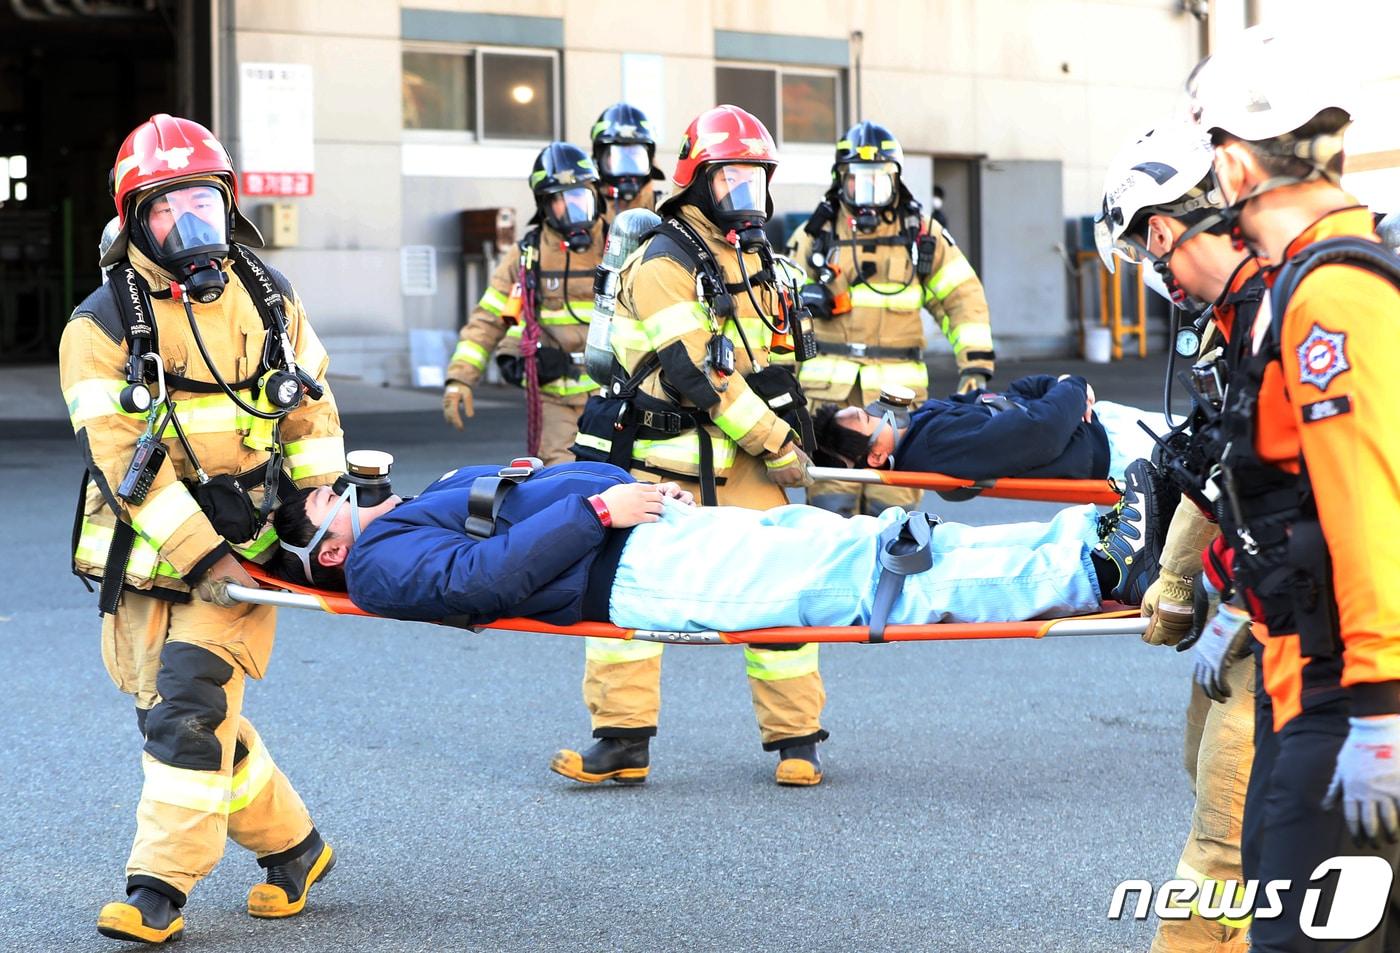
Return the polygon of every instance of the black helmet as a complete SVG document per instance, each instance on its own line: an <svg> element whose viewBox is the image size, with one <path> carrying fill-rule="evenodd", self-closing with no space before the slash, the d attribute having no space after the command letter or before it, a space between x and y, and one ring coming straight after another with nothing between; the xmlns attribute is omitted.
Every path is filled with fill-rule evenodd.
<svg viewBox="0 0 1400 953"><path fill-rule="evenodd" d="M629 104L620 102L610 106L601 113L591 129L593 159L610 194L628 200L634 197L648 178L662 180L666 175L654 165L655 145L650 122L641 110Z"/></svg>
<svg viewBox="0 0 1400 953"><path fill-rule="evenodd" d="M868 121L863 121L849 129L836 145L833 169L833 189L842 204L852 211L856 228L863 232L875 229L881 217L889 221L897 201L907 201L901 178L904 156L900 144L887 127Z"/></svg>
<svg viewBox="0 0 1400 953"><path fill-rule="evenodd" d="M557 141L549 144L537 155L529 180L536 202L536 213L529 221L533 224L546 223L565 237L571 250L584 251L591 243L591 230L601 211L601 201L597 193L598 173L591 159L582 149L568 142Z"/></svg>

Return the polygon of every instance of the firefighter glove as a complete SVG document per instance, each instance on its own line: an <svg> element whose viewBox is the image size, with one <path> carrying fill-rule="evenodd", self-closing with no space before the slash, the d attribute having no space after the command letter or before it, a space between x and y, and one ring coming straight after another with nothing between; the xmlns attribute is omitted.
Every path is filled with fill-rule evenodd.
<svg viewBox="0 0 1400 953"><path fill-rule="evenodd" d="M1338 755L1336 768L1323 803L1325 810L1342 805L1347 827L1356 842L1378 845L1382 839L1392 843L1400 839L1400 714L1350 718L1350 731Z"/></svg>
<svg viewBox="0 0 1400 953"><path fill-rule="evenodd" d="M785 488L810 486L814 482L808 473L809 457L794 443L790 442L777 452L767 455L764 460L768 477L774 484Z"/></svg>
<svg viewBox="0 0 1400 953"><path fill-rule="evenodd" d="M1142 615L1149 618L1148 625L1141 638L1148 644L1176 646L1192 630L1193 608L1188 598L1181 599L1181 585L1168 585L1168 573L1164 570L1144 596Z"/></svg>
<svg viewBox="0 0 1400 953"><path fill-rule="evenodd" d="M443 396L443 411L445 422L459 430L465 429L465 418L474 417L474 407L472 389L465 384L451 379L446 385Z"/></svg>

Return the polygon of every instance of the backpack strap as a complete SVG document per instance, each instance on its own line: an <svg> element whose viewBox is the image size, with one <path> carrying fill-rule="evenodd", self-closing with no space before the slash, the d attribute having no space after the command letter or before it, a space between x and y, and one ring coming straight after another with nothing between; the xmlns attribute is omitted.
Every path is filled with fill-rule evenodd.
<svg viewBox="0 0 1400 953"><path fill-rule="evenodd" d="M1387 280L1400 289L1400 258L1393 251L1378 243L1354 236L1342 236L1317 242L1300 251L1281 266L1271 289L1271 333L1275 341L1281 341L1283 322L1290 300L1303 280L1316 269L1329 264L1344 263L1365 269Z"/></svg>

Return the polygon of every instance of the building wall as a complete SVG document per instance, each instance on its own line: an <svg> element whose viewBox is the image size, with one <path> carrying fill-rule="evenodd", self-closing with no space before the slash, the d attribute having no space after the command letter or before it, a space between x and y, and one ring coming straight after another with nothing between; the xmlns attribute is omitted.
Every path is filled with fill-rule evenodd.
<svg viewBox="0 0 1400 953"><path fill-rule="evenodd" d="M224 0L232 5L235 60L310 63L314 70L316 195L299 200L299 247L269 251L267 258L291 274L334 356L337 371L402 383L408 376L407 335L417 329L455 330L469 310L456 213L470 207L514 206L521 226L532 210L524 180L537 146L436 145L401 128L401 8L551 18L562 23L561 97L565 137L583 145L598 110L623 96L625 54L659 55L663 90L652 90L659 133L658 159L669 172L678 138L689 119L715 102L715 30L784 35L847 43L853 59L852 31L861 31L863 115L890 124L910 153L1060 161L1064 216L1090 213L1097 202L1103 164L1125 139L1171 105L1199 51L1199 27L1173 0L657 0L641 5L610 0L583 5L554 0L297 0ZM829 179L829 146L786 148L773 192L780 211L810 210ZM438 249L438 292L414 298L401 294L400 249L404 245L430 244ZM997 330L999 351L1015 354L1017 340L1035 329L1002 326ZM234 103L223 104L224 133L238 156ZM849 82L845 120L854 118L854 82Z"/></svg>

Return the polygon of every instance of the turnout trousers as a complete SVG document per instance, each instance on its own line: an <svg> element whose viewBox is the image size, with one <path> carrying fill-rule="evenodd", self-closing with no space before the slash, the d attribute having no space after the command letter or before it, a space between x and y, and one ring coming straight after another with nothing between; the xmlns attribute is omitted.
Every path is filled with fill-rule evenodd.
<svg viewBox="0 0 1400 953"><path fill-rule="evenodd" d="M227 609L199 600L179 604L127 592L115 614L104 617L102 651L107 671L119 689L135 697L137 719L146 743L141 757L144 782L137 810L137 831L127 866L128 888L156 881L185 895L217 865L228 837L263 860L293 849L310 836L313 824L304 803L271 757L253 725L241 714L246 678L262 678L274 640L275 611L271 607L244 605Z"/></svg>
<svg viewBox="0 0 1400 953"><path fill-rule="evenodd" d="M1232 666L1227 676L1231 694L1225 703L1214 703L1193 682L1186 720L1185 764L1195 798L1187 840L1174 877L1202 884L1212 882L1213 896L1218 896L1223 881L1241 882L1241 839L1245 798L1254 756L1255 664L1252 656ZM1243 953L1247 948L1248 918L1212 920L1194 916L1185 920L1160 920L1150 953Z"/></svg>
<svg viewBox="0 0 1400 953"><path fill-rule="evenodd" d="M660 682L663 644L590 638L586 639L583 696L591 717L594 737L650 737L656 733L661 701ZM826 697L818 665L817 643L767 649L745 645L744 654L752 700L765 751L825 739L827 734L820 726ZM788 503L783 490L768 480L762 460L740 450L724 484L717 487L718 504L766 510ZM723 546L743 547L743 539L715 541L723 544L718 555L696 552L696 559L723 558ZM661 482L670 479L637 468L632 474L642 481ZM676 480L684 488L700 499L699 483ZM656 579L657 586L665 587L666 579Z"/></svg>

